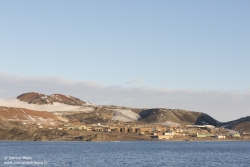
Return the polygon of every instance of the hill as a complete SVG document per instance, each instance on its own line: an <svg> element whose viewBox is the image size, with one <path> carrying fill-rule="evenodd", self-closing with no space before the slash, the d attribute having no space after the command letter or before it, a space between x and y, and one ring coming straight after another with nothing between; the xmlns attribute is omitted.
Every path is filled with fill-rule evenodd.
<svg viewBox="0 0 250 167"><path fill-rule="evenodd" d="M246 116L248 117L245 117L232 121L221 123L221 127L222 126L226 128L238 131L244 133L250 134L250 116Z"/></svg>
<svg viewBox="0 0 250 167"><path fill-rule="evenodd" d="M173 124L178 124L182 126L182 125L191 124L191 125L195 124L199 125L208 124L216 125L215 126L220 124L218 121L206 114L199 112L185 111L187 110L172 109L157 108L153 109L149 109L143 110L139 113L140 117L139 121L141 121L147 123L159 123L169 125Z"/></svg>
<svg viewBox="0 0 250 167"><path fill-rule="evenodd" d="M63 118L52 113L44 111L38 111L21 108L7 107L0 107L1 119L2 120L22 122L24 121L27 122L39 122L50 123L64 121L68 121Z"/></svg>
<svg viewBox="0 0 250 167"><path fill-rule="evenodd" d="M63 94L58 94L46 95L34 92L28 92L30 93L25 93L17 97L20 101L27 102L30 104L36 104L41 105L48 104L52 104L56 102L59 103L68 104L66 105L82 106L86 104L88 104L87 103L77 98L71 96L61 95Z"/></svg>
<svg viewBox="0 0 250 167"><path fill-rule="evenodd" d="M120 122L128 122L132 121L136 124L155 124L170 125L181 126L189 124L190 125L196 124L197 125L208 125L221 126L246 133L250 133L250 116L227 122L219 122L214 118L205 113L176 109L156 108L150 109L134 108L130 108L118 106L108 105L107 106L91 105L75 97L58 94L47 95L33 92L25 93L17 97L17 99L8 99L0 100L1 107L0 108L0 119L20 121L40 122L61 121L76 121L87 124L97 123Z"/></svg>

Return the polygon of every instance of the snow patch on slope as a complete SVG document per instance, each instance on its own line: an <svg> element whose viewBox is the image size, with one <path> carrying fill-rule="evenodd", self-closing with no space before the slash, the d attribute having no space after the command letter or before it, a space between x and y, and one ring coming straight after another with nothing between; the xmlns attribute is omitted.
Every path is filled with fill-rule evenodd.
<svg viewBox="0 0 250 167"><path fill-rule="evenodd" d="M174 122L168 121L167 121L163 123L159 123L162 125L171 126L180 126L180 124Z"/></svg>
<svg viewBox="0 0 250 167"><path fill-rule="evenodd" d="M50 112L59 111L78 111L89 112L94 111L94 108L92 107L78 106L74 106L60 103L56 103L56 102L51 105L51 104L46 105L42 105L30 104L26 102L23 102L17 99L0 99L0 106L9 107L24 108L32 110L41 111L46 111Z"/></svg>
<svg viewBox="0 0 250 167"><path fill-rule="evenodd" d="M136 113L130 110L122 109L114 109L112 110L116 112L115 113L112 119L113 120L117 120L121 121L126 122L137 120L141 117Z"/></svg>

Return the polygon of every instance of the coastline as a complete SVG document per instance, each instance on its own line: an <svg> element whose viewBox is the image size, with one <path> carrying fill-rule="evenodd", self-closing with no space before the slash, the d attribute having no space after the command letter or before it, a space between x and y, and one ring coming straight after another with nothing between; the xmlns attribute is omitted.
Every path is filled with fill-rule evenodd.
<svg viewBox="0 0 250 167"><path fill-rule="evenodd" d="M106 132L87 131L65 130L51 130L39 129L35 130L27 129L23 129L15 127L10 129L0 129L0 141L9 141L20 142L22 141L26 142L31 141L35 141L62 142L70 142L74 141L85 142L97 142L126 141L167 141L165 142L172 141L183 141L187 142L187 141L191 142L210 141L250 141L250 135L242 135L241 137L235 138L229 136L220 139L212 137L195 137L192 135L173 135L172 138L166 139L158 139L157 136L154 136L150 133L142 134L138 133Z"/></svg>
<svg viewBox="0 0 250 167"><path fill-rule="evenodd" d="M212 139L194 140L166 140L158 139L150 140L144 139L146 140L112 140L108 141L104 140L93 141L77 140L0 140L0 142L250 142L250 139L234 139L222 140Z"/></svg>

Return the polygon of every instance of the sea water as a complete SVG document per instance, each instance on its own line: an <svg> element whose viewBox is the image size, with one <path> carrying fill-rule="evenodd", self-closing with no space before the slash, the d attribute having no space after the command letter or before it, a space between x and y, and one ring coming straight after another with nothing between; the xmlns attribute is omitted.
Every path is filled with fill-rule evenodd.
<svg viewBox="0 0 250 167"><path fill-rule="evenodd" d="M175 141L171 142L151 141L146 142L142 141L129 141L127 142L0 142L0 166L11 166L15 167L19 166L60 167L91 167L96 166L100 167L121 166L127 166L132 167L137 166L150 167L165 166L169 167L176 166L198 167L202 166L237 167L250 167L250 142L238 141L240 142L231 141L215 142L217 141L207 142L197 142Z"/></svg>

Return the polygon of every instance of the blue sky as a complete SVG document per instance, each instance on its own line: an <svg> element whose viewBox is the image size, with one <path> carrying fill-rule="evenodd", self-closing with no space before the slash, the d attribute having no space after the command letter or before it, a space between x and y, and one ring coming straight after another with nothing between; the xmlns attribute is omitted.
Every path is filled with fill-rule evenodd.
<svg viewBox="0 0 250 167"><path fill-rule="evenodd" d="M0 1L0 19L1 23L0 30L0 73L15 77L15 75L26 77L57 77L76 82L93 82L103 86L134 87L141 87L149 89L192 90L200 91L204 90L219 91L236 91L243 93L250 89L250 78L249 74L250 68L250 2L246 0L236 1L217 1L213 0L209 1L131 1L61 1Z"/></svg>
<svg viewBox="0 0 250 167"><path fill-rule="evenodd" d="M166 1L78 1L71 2L67 1L0 1L0 14L1 24L0 28L1 44L0 54L1 58L1 72L33 76L58 76L77 81L88 80L110 85L122 85L131 80L141 80L137 84L156 88L161 87L175 89L203 89L244 90L249 88L250 78L247 74L250 69L250 45L250 1L180 1L176 2Z"/></svg>

